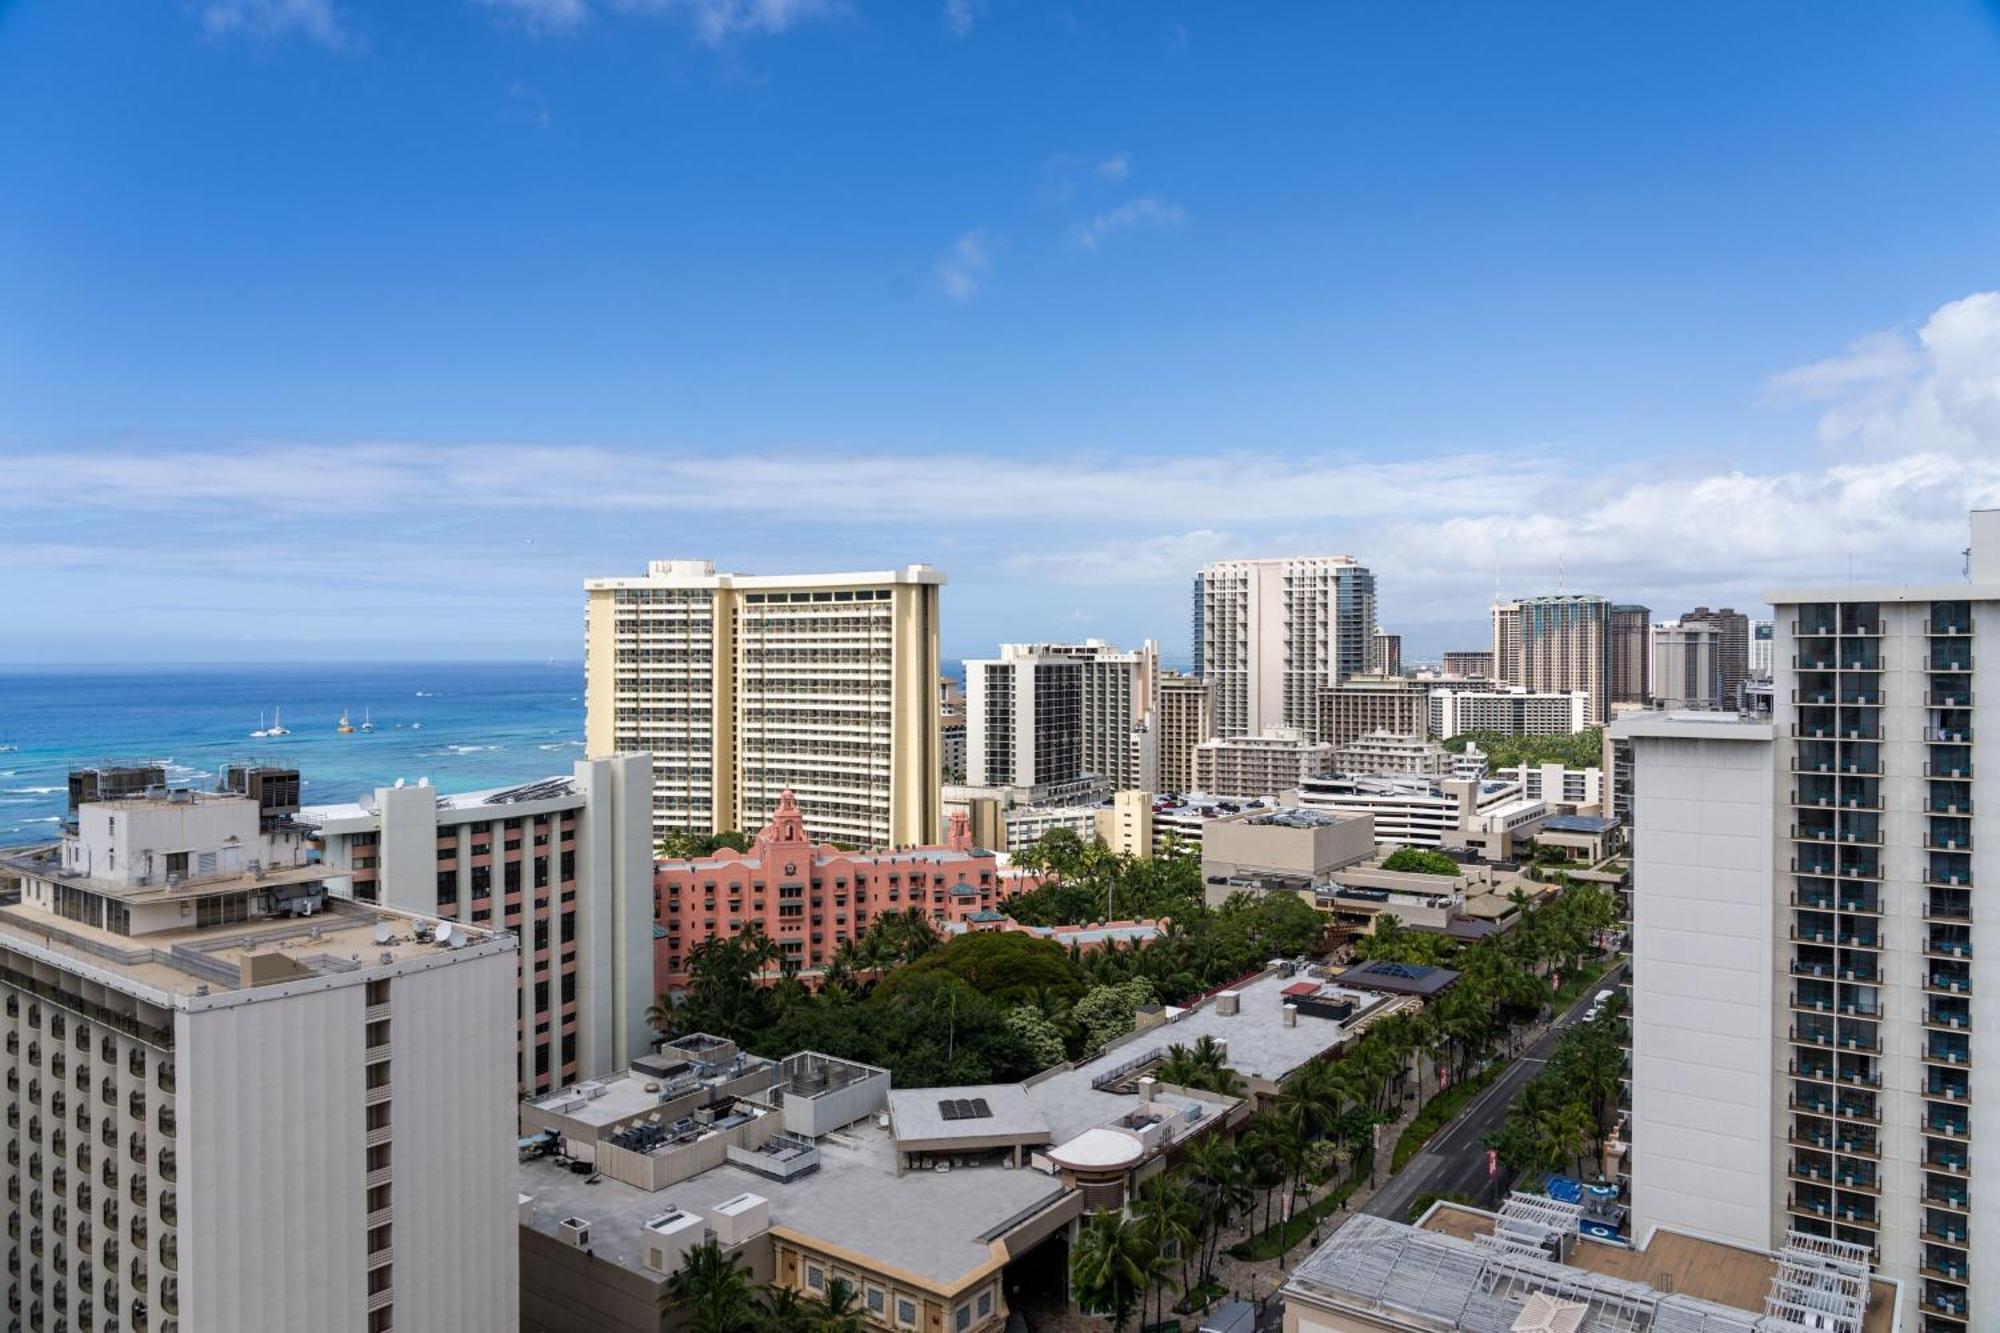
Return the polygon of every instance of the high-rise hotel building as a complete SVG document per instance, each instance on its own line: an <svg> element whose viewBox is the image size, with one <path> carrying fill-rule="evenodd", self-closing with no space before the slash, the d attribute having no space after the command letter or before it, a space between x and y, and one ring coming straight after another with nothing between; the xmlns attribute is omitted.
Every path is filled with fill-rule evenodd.
<svg viewBox="0 0 2000 1333"><path fill-rule="evenodd" d="M1663 1224L1767 1246L1793 1229L1869 1246L1881 1270L1917 1294L1918 1333L1956 1333L2000 1327L2000 1226L1991 1205L2000 1194L2000 987L1978 981L1975 958L2000 954L2000 910L1979 904L2000 885L2000 724L1980 715L2000 693L2000 511L1974 514L1969 582L1774 592L1775 707L1768 722L1721 714L1646 714L1615 725L1634 757L1633 1235Z"/></svg>
<svg viewBox="0 0 2000 1333"><path fill-rule="evenodd" d="M1586 691L1590 696L1593 721L1600 722L1610 719L1614 670L1612 606L1604 598L1586 594L1558 594L1523 598L1493 605L1493 675L1498 682L1534 691L1555 692Z"/></svg>
<svg viewBox="0 0 2000 1333"><path fill-rule="evenodd" d="M1122 651L1099 639L1080 643L1002 644L999 657L966 661L967 781L972 786L1049 790L1092 780L1119 789L1159 789L1159 739L1153 723L1159 680L1157 644L1147 640L1137 650Z"/></svg>
<svg viewBox="0 0 2000 1333"><path fill-rule="evenodd" d="M30 1330L287 1333L486 1333L518 1324L514 1095L514 938L509 934L330 897L301 828L247 795L155 790L81 802L59 845L0 855L0 871L21 884L19 901L0 907L0 1033L4 1031L7 1295L11 1327Z"/></svg>
<svg viewBox="0 0 2000 1333"><path fill-rule="evenodd" d="M1322 730L1319 714L1322 687L1368 671L1377 651L1376 586L1372 572L1347 555L1215 561L1205 566L1198 577L1196 601L1196 673L1211 684L1215 734L1225 737L1255 735L1283 725L1314 736Z"/></svg>
<svg viewBox="0 0 2000 1333"><path fill-rule="evenodd" d="M660 992L654 987L652 780L650 757L642 754L575 761L572 773L505 788L443 796L426 784L383 786L353 802L305 807L298 818L311 831L333 894L486 928L503 927L520 939L518 1083L525 1096L617 1071L650 1049L654 1038L642 1015Z"/></svg>
<svg viewBox="0 0 2000 1333"><path fill-rule="evenodd" d="M654 757L653 818L656 831L757 830L769 821L784 790L793 791L812 836L857 846L922 845L940 837L938 655L939 572L921 564L894 571L754 577L717 571L707 560L661 560L642 577L594 579L586 582L586 738L590 755L647 752Z"/></svg>

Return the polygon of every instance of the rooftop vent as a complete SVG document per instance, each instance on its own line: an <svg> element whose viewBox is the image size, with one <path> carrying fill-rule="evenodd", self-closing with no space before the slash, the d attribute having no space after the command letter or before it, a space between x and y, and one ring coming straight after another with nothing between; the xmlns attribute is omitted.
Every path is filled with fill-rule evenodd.
<svg viewBox="0 0 2000 1333"><path fill-rule="evenodd" d="M559 1236L567 1243L579 1248L586 1248L590 1242L590 1222L576 1217L566 1217L559 1224Z"/></svg>

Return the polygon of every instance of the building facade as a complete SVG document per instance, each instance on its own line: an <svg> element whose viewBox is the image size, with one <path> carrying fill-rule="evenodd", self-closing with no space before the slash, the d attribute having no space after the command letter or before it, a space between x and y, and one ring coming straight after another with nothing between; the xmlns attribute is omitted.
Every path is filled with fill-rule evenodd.
<svg viewBox="0 0 2000 1333"><path fill-rule="evenodd" d="M1215 735L1212 688L1204 679L1171 672L1161 674L1155 728L1159 769L1158 791L1184 791L1193 787L1193 752L1195 747Z"/></svg>
<svg viewBox="0 0 2000 1333"><path fill-rule="evenodd" d="M815 835L861 845L905 845L935 841L939 831L940 722L938 620L942 573L921 564L894 571L787 576L721 574L707 561L661 560L642 577L594 579L586 583L586 741L591 755L649 752L654 758L654 830L708 832L759 827L772 814L780 792L792 789Z"/></svg>
<svg viewBox="0 0 2000 1333"><path fill-rule="evenodd" d="M203 1333L444 1331L483 1333L518 1323L513 1156L513 937L330 897L298 826L266 817L253 797L158 789L150 795L84 802L58 847L9 857L22 898L0 909L0 977L7 1072L6 1148L10 1169L9 1303L19 1328Z"/></svg>
<svg viewBox="0 0 2000 1333"><path fill-rule="evenodd" d="M1410 735L1383 731L1367 733L1348 742L1334 750L1332 770L1343 774L1358 775L1405 775L1444 777L1453 771L1454 757L1438 743Z"/></svg>
<svg viewBox="0 0 2000 1333"><path fill-rule="evenodd" d="M1604 598L1586 594L1555 594L1498 603L1492 608L1494 678L1501 683L1538 692L1586 692L1590 697L1592 722L1604 722L1611 716L1611 608Z"/></svg>
<svg viewBox="0 0 2000 1333"><path fill-rule="evenodd" d="M1494 653L1490 650L1453 650L1444 652L1441 667L1443 675L1472 679L1491 679L1494 673Z"/></svg>
<svg viewBox="0 0 2000 1333"><path fill-rule="evenodd" d="M572 775L509 788L444 797L427 785L379 787L367 802L303 808L299 819L312 829L332 893L488 929L505 929L523 941L518 960L518 1081L523 1093L547 1090L620 1067L650 1044L642 1013L657 995L654 984L651 757L638 755L576 762Z"/></svg>
<svg viewBox="0 0 2000 1333"><path fill-rule="evenodd" d="M967 661L967 786L1045 789L1095 777L1115 788L1152 789L1159 781L1159 736L1154 721L1159 677L1157 645L1149 640L1136 650L1122 651L1098 639L1078 644L1005 644L997 658Z"/></svg>
<svg viewBox="0 0 2000 1333"><path fill-rule="evenodd" d="M1390 676L1400 675L1402 670L1402 635L1377 629L1373 637L1368 669L1372 673Z"/></svg>
<svg viewBox="0 0 2000 1333"><path fill-rule="evenodd" d="M1645 705L1651 697L1651 660L1650 611L1647 607L1630 604L1615 604L1609 611L1610 659L1610 695L1612 703Z"/></svg>
<svg viewBox="0 0 2000 1333"><path fill-rule="evenodd" d="M1712 611L1704 605L1680 616L1682 626L1701 624L1713 627L1717 707L1734 711L1742 707L1742 685L1750 676L1751 621L1746 615L1727 607Z"/></svg>
<svg viewBox="0 0 2000 1333"><path fill-rule="evenodd" d="M1333 762L1334 748L1290 728L1275 728L1258 736L1218 737L1201 743L1193 749L1193 778L1196 789L1216 796L1249 798L1270 797L1296 788L1304 779L1328 772Z"/></svg>
<svg viewBox="0 0 2000 1333"><path fill-rule="evenodd" d="M1635 763L1634 1215L1639 1228L1680 1215L1745 1238L1796 1230L1865 1247L1885 1274L1917 1293L1918 1333L1955 1333L1992 1326L2000 1307L2000 1239L1977 1224L1979 1145L2000 1133L1997 1023L1985 1021L1973 963L1995 921L1977 909L1979 886L2000 876L2000 830L1986 786L1978 702L2000 690L2000 654L1979 654L1984 636L2000 631L2000 510L1974 514L1969 583L1775 592L1776 675L1772 721L1666 714L1623 722ZM1679 1162L1726 1165L1675 1180Z"/></svg>
<svg viewBox="0 0 2000 1333"><path fill-rule="evenodd" d="M655 954L655 992L662 994L686 984L688 953L707 940L756 930L777 944L785 962L811 974L823 968L843 942L860 939L878 917L919 909L935 923L957 922L1036 886L1034 877L1002 868L993 852L974 847L968 819L955 815L948 840L941 845L891 851L850 852L813 840L790 794L781 794L778 810L744 854L725 848L709 858L658 861L654 879L660 933Z"/></svg>
<svg viewBox="0 0 2000 1333"><path fill-rule="evenodd" d="M1774 625L1772 621L1766 619L1752 621L1749 648L1749 671L1752 678L1767 681L1772 678L1774 667L1773 647Z"/></svg>
<svg viewBox="0 0 2000 1333"><path fill-rule="evenodd" d="M1198 579L1200 636L1196 643L1197 673L1212 684L1216 734L1224 737L1256 735L1273 726L1289 726L1308 735L1317 735L1320 687L1369 670L1377 631L1374 574L1349 556L1218 561L1205 566Z"/></svg>
<svg viewBox="0 0 2000 1333"><path fill-rule="evenodd" d="M1568 735L1596 726L1591 696L1585 691L1556 692L1519 689L1466 690L1440 688L1431 691L1426 701L1428 733L1442 741L1467 732L1495 732L1505 735Z"/></svg>
<svg viewBox="0 0 2000 1333"><path fill-rule="evenodd" d="M1666 621L1652 627L1652 679L1656 705L1670 709L1712 710L1722 706L1717 627L1708 621Z"/></svg>
<svg viewBox="0 0 2000 1333"><path fill-rule="evenodd" d="M1321 728L1315 737L1338 748L1366 734L1378 731L1421 738L1429 733L1426 703L1431 683L1401 676L1369 674L1352 677L1341 683L1322 687L1319 712Z"/></svg>

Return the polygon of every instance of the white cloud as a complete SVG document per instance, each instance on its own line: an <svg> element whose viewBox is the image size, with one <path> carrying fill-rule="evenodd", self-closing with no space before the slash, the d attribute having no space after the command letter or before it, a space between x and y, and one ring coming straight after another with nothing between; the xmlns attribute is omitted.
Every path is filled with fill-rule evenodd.
<svg viewBox="0 0 2000 1333"><path fill-rule="evenodd" d="M244 39L260 42L272 42L297 35L332 51L357 50L361 44L344 26L340 13L330 0L203 0L195 10L203 33L213 40Z"/></svg>
<svg viewBox="0 0 2000 1333"><path fill-rule="evenodd" d="M1899 331L1877 333L1856 341L1841 355L1780 374L1771 383L1777 393L1826 405L1820 423L1820 438L1832 444L1857 446L1870 453L1885 448L1985 452L2000 451L2000 292L1980 292L1942 306L1912 335Z"/></svg>
<svg viewBox="0 0 2000 1333"><path fill-rule="evenodd" d="M1195 571L1208 561L1246 554L1249 544L1227 532L1199 529L1185 533L1111 540L1076 549L1059 551L1035 550L1015 553L1005 558L1001 567L1010 575L1081 585L1110 586L1156 583L1187 583Z"/></svg>
<svg viewBox="0 0 2000 1333"><path fill-rule="evenodd" d="M936 264L935 275L938 288L947 298L960 303L970 301L981 289L990 266L990 252L988 240L983 230L974 229L961 234L954 243L949 253Z"/></svg>
<svg viewBox="0 0 2000 1333"><path fill-rule="evenodd" d="M1137 229L1175 230L1187 223L1188 215L1183 207L1155 193L1149 192L1098 214L1075 230L1074 237L1077 244L1086 249L1095 250L1110 236L1122 232Z"/></svg>
<svg viewBox="0 0 2000 1333"><path fill-rule="evenodd" d="M944 0L943 13L946 24L954 34L960 37L969 36L976 25L979 8L978 0Z"/></svg>
<svg viewBox="0 0 2000 1333"><path fill-rule="evenodd" d="M498 11L505 17L533 35L558 35L574 32L590 18L590 10L585 0L473 0L478 5Z"/></svg>
<svg viewBox="0 0 2000 1333"><path fill-rule="evenodd" d="M1093 171L1101 181L1112 184L1122 183L1129 177L1131 167L1129 155L1124 152L1119 152L1098 162Z"/></svg>
<svg viewBox="0 0 2000 1333"><path fill-rule="evenodd" d="M1837 452L1766 465L1649 457L1643 466L1602 462L1594 447L1545 447L1373 456L1150 450L1142 442L1110 441L1104 453L842 450L817 441L725 452L682 441L647 447L373 442L35 449L18 443L0 451L0 486L21 529L0 546L0 566L120 569L169 568L187 552L238 551L251 535L295 527L313 496L365 496L371 523L350 533L299 532L297 575L337 579L348 562L377 563L386 534L429 559L493 541L558 582L609 568L650 543L661 522L698 517L757 551L844 550L898 532L888 559L940 553L939 515L975 515L950 529L954 584L969 601L1032 623L1056 606L1099 604L1110 632L1179 639L1188 578L1204 560L1243 554L1350 552L1377 571L1385 624L1477 626L1496 584L1509 596L1566 586L1678 612L1699 602L1754 607L1772 586L1846 582L1953 582L1971 508L2000 506L2000 420L1992 411L2000 369L1996 300L1975 298L1941 308L1896 353L1875 342L1777 379L1785 393L1811 397ZM971 296L987 271L988 239L971 231L954 243L939 272L960 265ZM1118 591L1002 606L1008 580ZM515 539L528 531L546 539L531 549Z"/></svg>
<svg viewBox="0 0 2000 1333"><path fill-rule="evenodd" d="M848 12L843 0L608 0L613 8L630 13L665 13L687 21L703 44L720 48L741 37L778 35L804 23L834 18Z"/></svg>

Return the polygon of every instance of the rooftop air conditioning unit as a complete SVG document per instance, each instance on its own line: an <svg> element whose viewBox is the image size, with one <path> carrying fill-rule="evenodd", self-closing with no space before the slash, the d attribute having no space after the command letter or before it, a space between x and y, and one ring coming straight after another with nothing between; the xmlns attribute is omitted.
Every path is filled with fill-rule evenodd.
<svg viewBox="0 0 2000 1333"><path fill-rule="evenodd" d="M567 1243L578 1248L586 1248L590 1242L590 1223L586 1220L575 1217L566 1217L559 1224L559 1236Z"/></svg>

